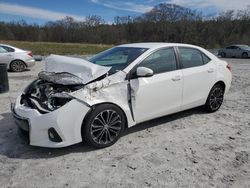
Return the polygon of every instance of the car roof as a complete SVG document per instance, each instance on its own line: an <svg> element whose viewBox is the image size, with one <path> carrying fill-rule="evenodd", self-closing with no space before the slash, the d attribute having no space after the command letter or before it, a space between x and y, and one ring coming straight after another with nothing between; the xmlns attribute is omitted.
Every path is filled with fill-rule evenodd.
<svg viewBox="0 0 250 188"><path fill-rule="evenodd" d="M0 42L0 46L4 46L9 47L15 49L16 52L23 52L26 51L19 48L9 45L1 43Z"/></svg>
<svg viewBox="0 0 250 188"><path fill-rule="evenodd" d="M1 43L0 44L2 46L4 46L12 48L16 48L17 47L13 47L13 46Z"/></svg>
<svg viewBox="0 0 250 188"><path fill-rule="evenodd" d="M197 46L188 44L176 43L172 43L156 42L148 42L146 43L137 43L125 44L117 46L119 47L127 47L142 48L146 48L151 49L156 48L167 47L178 46L191 47L200 48Z"/></svg>
<svg viewBox="0 0 250 188"><path fill-rule="evenodd" d="M250 45L242 44L236 44L238 45L234 45L240 47L244 46L248 46Z"/></svg>
<svg viewBox="0 0 250 188"><path fill-rule="evenodd" d="M250 46L246 44L235 44L227 46L228 47L234 46L238 47L243 46Z"/></svg>

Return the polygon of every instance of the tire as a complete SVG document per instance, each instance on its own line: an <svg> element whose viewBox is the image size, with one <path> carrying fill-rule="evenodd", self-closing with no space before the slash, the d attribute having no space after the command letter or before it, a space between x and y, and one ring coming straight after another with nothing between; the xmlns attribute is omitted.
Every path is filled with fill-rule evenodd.
<svg viewBox="0 0 250 188"><path fill-rule="evenodd" d="M224 52L222 52L221 55L222 58L225 58L226 57L226 53Z"/></svg>
<svg viewBox="0 0 250 188"><path fill-rule="evenodd" d="M26 66L24 62L20 60L15 60L11 62L10 65L10 70L14 72L21 72L25 70L26 68Z"/></svg>
<svg viewBox="0 0 250 188"><path fill-rule="evenodd" d="M97 106L94 109L87 117L84 121L82 129L82 133L83 139L87 144L96 148L104 148L113 145L120 137L124 130L126 121L125 118L124 114L120 108L114 105L110 104L103 104Z"/></svg>
<svg viewBox="0 0 250 188"><path fill-rule="evenodd" d="M224 88L219 84L215 84L217 85L214 85L209 94L206 102L204 106L204 109L208 112L213 113L211 112L216 112L221 106L223 102L224 98Z"/></svg>
<svg viewBox="0 0 250 188"><path fill-rule="evenodd" d="M248 53L244 52L242 55L242 58L248 58Z"/></svg>

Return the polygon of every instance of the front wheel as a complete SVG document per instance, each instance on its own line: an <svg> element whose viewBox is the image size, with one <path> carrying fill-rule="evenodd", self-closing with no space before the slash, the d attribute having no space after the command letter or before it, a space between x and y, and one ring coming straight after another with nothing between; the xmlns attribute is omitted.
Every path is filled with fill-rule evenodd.
<svg viewBox="0 0 250 188"><path fill-rule="evenodd" d="M108 104L104 104L102 105L98 105L88 116L85 120L83 126L82 132L83 138L87 143L89 145L93 146L97 148L102 148L110 146L114 144L120 137L125 127L125 118L123 113L121 109L114 105Z"/></svg>
<svg viewBox="0 0 250 188"><path fill-rule="evenodd" d="M214 112L218 110L221 106L224 98L224 88L219 84L215 84L217 85L214 85L209 94L205 105L204 106L205 110L208 112Z"/></svg>

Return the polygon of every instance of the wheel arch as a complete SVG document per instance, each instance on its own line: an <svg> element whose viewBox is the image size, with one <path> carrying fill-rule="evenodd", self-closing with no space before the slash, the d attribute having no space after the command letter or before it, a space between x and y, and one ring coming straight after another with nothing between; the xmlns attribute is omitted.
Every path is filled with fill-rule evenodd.
<svg viewBox="0 0 250 188"><path fill-rule="evenodd" d="M216 82L215 82L210 89L206 99L206 102L208 98L211 91L214 86L218 84L222 86L224 90L224 94L225 93L226 85L224 81L220 80Z"/></svg>
<svg viewBox="0 0 250 188"><path fill-rule="evenodd" d="M81 135L83 139L83 128L84 124L88 117L93 111L96 107L102 105L107 104L115 106L120 109L124 116L125 120L125 129L129 128L128 127L128 121L127 116L123 109L118 105L114 103L110 102L100 102L102 103L95 104L92 106L91 106L89 110L85 116L82 122L81 129Z"/></svg>
<svg viewBox="0 0 250 188"><path fill-rule="evenodd" d="M218 81L213 85L211 89L216 85L218 84L222 86L224 90L225 93L226 86L225 82L221 80L220 80Z"/></svg>
<svg viewBox="0 0 250 188"><path fill-rule="evenodd" d="M243 51L241 55L242 58L244 55L245 53L248 57L250 53L246 51Z"/></svg>
<svg viewBox="0 0 250 188"><path fill-rule="evenodd" d="M225 81L220 80L216 82L215 83L210 90L206 100L206 102L203 106L204 110L205 110L210 113L213 112L217 111L220 107L221 106L223 101L223 97L225 93L226 85L224 82ZM209 100L210 101L209 97L211 96L211 91L212 93L213 89L216 85L220 85L222 87L223 91L222 97L221 104L218 104L217 102L217 106L216 106L214 110L213 107L212 108L210 104Z"/></svg>
<svg viewBox="0 0 250 188"><path fill-rule="evenodd" d="M12 60L9 64L9 69L10 67L12 62L16 61L20 61L23 62L27 69L28 66L24 60L20 59L16 59Z"/></svg>

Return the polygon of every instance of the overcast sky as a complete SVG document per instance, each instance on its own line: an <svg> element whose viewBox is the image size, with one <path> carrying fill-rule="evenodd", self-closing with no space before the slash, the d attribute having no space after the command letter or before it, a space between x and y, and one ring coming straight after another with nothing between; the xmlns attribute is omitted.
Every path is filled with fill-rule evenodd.
<svg viewBox="0 0 250 188"><path fill-rule="evenodd" d="M112 23L115 16L136 16L148 11L152 9L156 5L160 3L172 3L193 9L196 9L203 12L206 15L215 15L219 12L231 9L243 9L250 5L250 0L164 0L135 0L133 1L127 0L62 0L0 0L0 21L10 21L15 20L15 21L23 19L29 23L36 23L40 24L44 23L48 21L52 21L60 19L66 16L71 16L78 20L84 20L85 17L89 15L97 15L102 16L105 20Z"/></svg>

